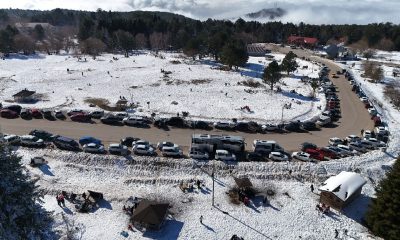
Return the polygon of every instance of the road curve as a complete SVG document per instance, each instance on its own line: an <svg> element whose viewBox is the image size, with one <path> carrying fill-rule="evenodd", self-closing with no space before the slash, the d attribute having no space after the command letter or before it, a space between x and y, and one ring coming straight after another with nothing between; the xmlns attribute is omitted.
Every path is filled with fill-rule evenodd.
<svg viewBox="0 0 400 240"><path fill-rule="evenodd" d="M341 111L342 117L335 128L323 128L319 131L314 131L307 133L297 133L279 134L275 133L267 134L250 134L238 132L229 132L218 130L206 131L200 130L171 128L169 132L153 127L149 129L144 129L125 126L111 126L98 123L94 124L79 123L68 121L26 120L20 118L11 120L0 118L0 130L4 133L16 134L20 135L29 133L33 129L42 129L57 134L73 138L78 139L82 136L89 135L101 139L106 144L113 142L119 142L120 139L127 136L133 136L145 139L153 143L168 140L180 145L186 150L190 147L192 133L202 133L236 135L243 136L246 140L248 150L251 150L252 142L256 139L275 140L279 143L287 150L292 151L297 150L300 144L305 141L312 142L320 146L327 145L329 138L334 137L338 137L343 138L351 134L360 134L360 129L373 129L373 124L368 113L363 104L351 90L351 86L342 74L339 78L331 78L338 90L338 95L341 101ZM305 51L301 50L292 50L300 57L305 56L305 57L325 64L330 68L333 74L341 68L329 60L316 57ZM278 48L280 52L285 53L292 49L284 48Z"/></svg>

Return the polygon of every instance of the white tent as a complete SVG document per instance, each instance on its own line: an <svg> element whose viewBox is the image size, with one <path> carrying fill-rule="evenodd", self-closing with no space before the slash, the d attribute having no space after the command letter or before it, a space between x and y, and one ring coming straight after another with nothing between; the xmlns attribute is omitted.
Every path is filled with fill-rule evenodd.
<svg viewBox="0 0 400 240"><path fill-rule="evenodd" d="M358 174L353 172L346 172L344 171L339 174L335 176L331 177L325 181L319 189L321 191L331 192L343 201L345 201L355 193L361 187L366 184L367 181L362 177Z"/></svg>

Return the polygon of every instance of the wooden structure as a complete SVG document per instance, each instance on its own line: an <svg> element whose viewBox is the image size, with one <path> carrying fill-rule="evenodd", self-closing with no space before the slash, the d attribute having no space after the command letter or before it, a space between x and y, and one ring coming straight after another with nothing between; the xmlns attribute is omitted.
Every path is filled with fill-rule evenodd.
<svg viewBox="0 0 400 240"><path fill-rule="evenodd" d="M320 202L333 208L337 210L341 210L351 202L357 198L361 193L362 187L366 184L366 180L356 173L352 172L347 172L343 171L343 172L326 180L319 189L321 191L320 196Z"/></svg>
<svg viewBox="0 0 400 240"><path fill-rule="evenodd" d="M138 205L131 218L131 222L135 225L138 225L147 229L152 230L159 230L164 222L167 216L169 205L168 203L158 203L147 200L142 200Z"/></svg>
<svg viewBox="0 0 400 240"><path fill-rule="evenodd" d="M117 111L118 110L124 110L128 107L127 106L128 101L126 99L122 98L118 100L116 104Z"/></svg>
<svg viewBox="0 0 400 240"><path fill-rule="evenodd" d="M31 102L35 100L34 97L35 91L33 91L27 90L26 88L13 95L14 101L17 102Z"/></svg>
<svg viewBox="0 0 400 240"><path fill-rule="evenodd" d="M294 36L293 35L288 38L287 43L293 45L305 47L312 48L316 47L318 43L318 40L319 39L310 37Z"/></svg>

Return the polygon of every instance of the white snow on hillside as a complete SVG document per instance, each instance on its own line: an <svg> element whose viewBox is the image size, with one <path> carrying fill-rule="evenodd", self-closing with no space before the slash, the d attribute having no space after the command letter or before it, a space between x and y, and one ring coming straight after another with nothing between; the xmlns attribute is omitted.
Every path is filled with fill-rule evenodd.
<svg viewBox="0 0 400 240"><path fill-rule="evenodd" d="M285 111L284 120L304 120L319 115L320 111L317 107L326 104L323 95L319 95L317 100L309 100L312 90L310 86L300 81L301 76L317 77L320 68L316 65L302 60L298 60L300 67L290 78L283 78L281 86L283 93L274 93L269 91L267 87L252 88L237 84L242 81L251 80L262 83L261 77L264 66L269 63L265 58L251 57L246 67L237 71L222 71L217 69L220 65L209 59L194 61L179 54L169 53L162 53L157 57L151 52L142 52L129 58L118 55L105 54L95 60L89 57L81 61L69 55L58 56L38 55L34 57L11 56L11 58L0 62L1 91L0 96L1 101L12 100L12 95L25 88L33 90L42 95L43 100L33 104L24 104L24 106L42 108L76 108L91 109L88 103L83 102L87 98L104 98L114 105L122 95L130 102L139 103L139 110L143 114L149 115L153 112L163 115L175 115L179 112L188 111L193 118L212 119L230 119L235 118L252 120L277 122L281 120L280 112L284 104L292 102L292 109ZM281 61L284 55L274 54L277 60ZM164 76L160 69L172 72ZM250 112L240 109L246 106L250 108ZM290 93L294 89L298 94ZM301 69L305 65L309 69Z"/></svg>

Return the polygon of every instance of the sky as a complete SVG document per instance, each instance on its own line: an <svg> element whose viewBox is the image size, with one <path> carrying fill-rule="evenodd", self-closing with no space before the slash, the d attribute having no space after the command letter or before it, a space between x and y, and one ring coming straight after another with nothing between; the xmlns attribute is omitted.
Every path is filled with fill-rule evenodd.
<svg viewBox="0 0 400 240"><path fill-rule="evenodd" d="M29 9L50 10L56 8L60 8L80 10L96 10L100 8L104 10L121 11L132 11L136 10L153 11L166 11L181 14L193 18L203 20L208 18L219 19L227 19L234 20L245 15L247 13L255 12L265 8L280 7L284 9L288 12L281 20L283 22L292 22L297 23L302 22L314 24L365 24L375 22L390 22L400 24L400 0L337 0L333 1L327 0L283 0L279 1L269 0L167 0L0 0L0 8L12 8Z"/></svg>

